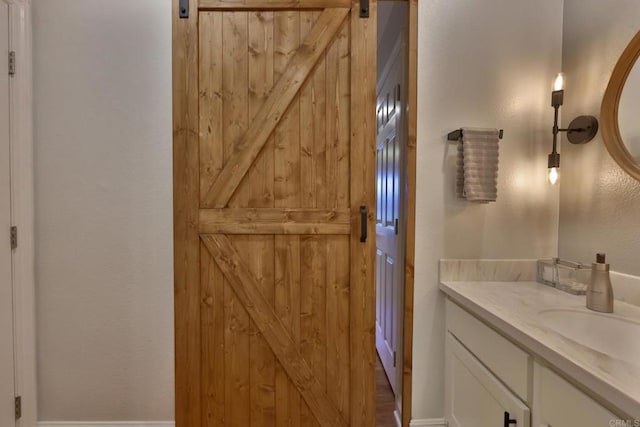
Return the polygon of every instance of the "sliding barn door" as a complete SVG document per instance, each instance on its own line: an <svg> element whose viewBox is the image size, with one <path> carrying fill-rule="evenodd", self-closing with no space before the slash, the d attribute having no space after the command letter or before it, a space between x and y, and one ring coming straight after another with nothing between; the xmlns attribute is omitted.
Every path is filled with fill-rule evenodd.
<svg viewBox="0 0 640 427"><path fill-rule="evenodd" d="M176 363L176 427L331 426L374 427L375 414L374 388L375 256L375 62L376 26L375 1L370 6L370 18L360 18L360 3L349 0L191 0L186 18L179 18L178 0L174 1L174 151Z"/></svg>

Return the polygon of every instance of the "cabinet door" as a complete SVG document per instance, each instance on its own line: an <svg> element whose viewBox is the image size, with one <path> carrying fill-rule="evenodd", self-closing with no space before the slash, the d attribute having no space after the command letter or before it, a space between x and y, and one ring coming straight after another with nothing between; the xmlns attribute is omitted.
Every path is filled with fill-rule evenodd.
<svg viewBox="0 0 640 427"><path fill-rule="evenodd" d="M509 413L509 418L516 421L516 424L509 424L508 427L530 427L530 409L512 393L507 388L449 333L447 333L446 354L445 413L449 426L453 427L504 426L505 413Z"/></svg>
<svg viewBox="0 0 640 427"><path fill-rule="evenodd" d="M535 364L535 380L534 423L534 427L599 427L622 424L614 424L619 418L549 369L539 364Z"/></svg>

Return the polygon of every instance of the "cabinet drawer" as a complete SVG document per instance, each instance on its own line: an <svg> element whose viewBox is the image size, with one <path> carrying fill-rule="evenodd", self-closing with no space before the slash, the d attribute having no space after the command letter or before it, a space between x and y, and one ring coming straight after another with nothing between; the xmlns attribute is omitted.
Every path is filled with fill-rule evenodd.
<svg viewBox="0 0 640 427"><path fill-rule="evenodd" d="M600 427L614 425L623 425L614 423L620 418L610 412L591 398L549 369L536 363L535 368L535 400L534 415L535 427Z"/></svg>
<svg viewBox="0 0 640 427"><path fill-rule="evenodd" d="M501 426L505 425L505 419L515 421L514 427L530 427L530 409L510 391L464 347L457 340L453 335L447 332L446 350L445 413L449 426L456 427Z"/></svg>
<svg viewBox="0 0 640 427"><path fill-rule="evenodd" d="M469 313L451 301L447 299L446 310L446 319L447 329L485 365L495 375L502 381L519 397L526 402L530 402L529 387L532 369L532 361L531 356L487 326Z"/></svg>

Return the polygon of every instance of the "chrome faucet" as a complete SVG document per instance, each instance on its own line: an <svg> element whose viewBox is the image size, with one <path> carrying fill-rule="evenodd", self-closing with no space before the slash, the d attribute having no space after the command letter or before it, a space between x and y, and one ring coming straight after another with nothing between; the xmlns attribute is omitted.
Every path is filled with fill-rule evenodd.
<svg viewBox="0 0 640 427"><path fill-rule="evenodd" d="M597 254L596 262L592 264L592 270L591 279L587 289L587 300L586 305L588 309L595 311L606 313L613 313L613 293L612 286L609 274L610 266L605 261L605 254Z"/></svg>

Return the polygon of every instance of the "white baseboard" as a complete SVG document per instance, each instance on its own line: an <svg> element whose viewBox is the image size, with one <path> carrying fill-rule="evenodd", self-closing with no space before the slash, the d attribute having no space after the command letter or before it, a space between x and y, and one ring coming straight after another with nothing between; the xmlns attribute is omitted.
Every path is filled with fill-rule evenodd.
<svg viewBox="0 0 640 427"><path fill-rule="evenodd" d="M83 422L45 421L39 421L36 427L175 427L175 421L134 421L98 422Z"/></svg>
<svg viewBox="0 0 640 427"><path fill-rule="evenodd" d="M410 427L421 427L425 426L436 427L447 427L447 423L445 419L415 419L410 422Z"/></svg>

